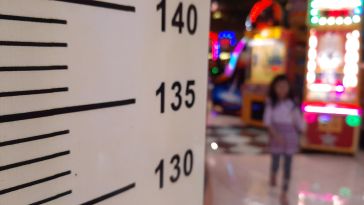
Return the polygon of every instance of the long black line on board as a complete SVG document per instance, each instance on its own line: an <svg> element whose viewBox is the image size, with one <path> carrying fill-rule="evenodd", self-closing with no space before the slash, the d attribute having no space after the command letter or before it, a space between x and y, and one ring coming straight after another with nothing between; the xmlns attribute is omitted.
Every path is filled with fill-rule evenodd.
<svg viewBox="0 0 364 205"><path fill-rule="evenodd" d="M45 134L34 136L23 138L12 140L10 140L2 142L0 140L0 147L8 146L13 145L24 143L41 140L50 138L57 137L63 135L69 134L71 132L68 130L61 130L63 131L59 131Z"/></svg>
<svg viewBox="0 0 364 205"><path fill-rule="evenodd" d="M68 66L66 65L52 65L48 66L1 66L0 68L0 72L14 72L31 71L45 71L62 70L67 70L68 68Z"/></svg>
<svg viewBox="0 0 364 205"><path fill-rule="evenodd" d="M0 97L9 97L22 96L31 95L48 94L62 92L67 92L69 89L66 87L63 87L59 88L51 88L47 89L31 90L16 91L12 91L0 92Z"/></svg>
<svg viewBox="0 0 364 205"><path fill-rule="evenodd" d="M136 184L134 183L133 183L129 185L114 191L101 196L86 202L85 202L80 205L93 205L99 203L108 199L116 196L126 192L134 188L135 188Z"/></svg>
<svg viewBox="0 0 364 205"><path fill-rule="evenodd" d="M113 3L101 1L92 0L52 0L61 2L77 4L82 5L97 7L102 8L111 9L128 12L135 12L136 10L137 9L133 6L128 5L124 5Z"/></svg>
<svg viewBox="0 0 364 205"><path fill-rule="evenodd" d="M47 203L58 199L66 196L72 194L72 190L71 190L64 192L50 197L36 202L29 204L32 205L39 205Z"/></svg>
<svg viewBox="0 0 364 205"><path fill-rule="evenodd" d="M29 187L43 183L57 179L71 174L71 171L67 171L47 177L30 182L22 184L12 187L1 190L0 191L0 195L3 195L12 192Z"/></svg>
<svg viewBox="0 0 364 205"><path fill-rule="evenodd" d="M72 113L88 111L93 110L104 109L113 107L117 107L130 105L136 103L136 99L128 99L126 100L116 101L100 103L83 105L74 106L44 110L28 112L23 113L19 113L4 115L0 116L0 123L12 122L39 118L47 117Z"/></svg>
<svg viewBox="0 0 364 205"><path fill-rule="evenodd" d="M40 23L57 24L67 24L67 21L62 19L46 18L34 17L26 16L10 15L4 14L0 14L0 20L5 20L18 21L27 22Z"/></svg>
<svg viewBox="0 0 364 205"><path fill-rule="evenodd" d="M67 47L68 45L67 43L59 42L33 42L15 41L0 41L0 46L8 46L25 47Z"/></svg>
<svg viewBox="0 0 364 205"><path fill-rule="evenodd" d="M0 172L3 171L16 168L41 162L57 158L65 156L70 154L70 151L65 151L61 152L36 158L15 163L2 166L0 166Z"/></svg>

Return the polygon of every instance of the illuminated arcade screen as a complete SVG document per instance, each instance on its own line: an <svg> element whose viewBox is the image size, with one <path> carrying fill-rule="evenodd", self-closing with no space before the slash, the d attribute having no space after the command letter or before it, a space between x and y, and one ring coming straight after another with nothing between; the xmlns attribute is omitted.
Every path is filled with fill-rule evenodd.
<svg viewBox="0 0 364 205"><path fill-rule="evenodd" d="M280 40L274 39L256 39L258 40L253 40L250 44L252 52L251 79L252 83L265 84L269 84L274 77L285 72L286 59L286 44Z"/></svg>
<svg viewBox="0 0 364 205"><path fill-rule="evenodd" d="M354 103L357 99L358 91L357 87L358 83L358 76L359 68L358 64L360 58L359 54L360 46L360 33L358 30L334 31L320 31L313 29L310 31L308 58L309 58L307 68L308 68L307 79L307 99L311 101L338 102Z"/></svg>

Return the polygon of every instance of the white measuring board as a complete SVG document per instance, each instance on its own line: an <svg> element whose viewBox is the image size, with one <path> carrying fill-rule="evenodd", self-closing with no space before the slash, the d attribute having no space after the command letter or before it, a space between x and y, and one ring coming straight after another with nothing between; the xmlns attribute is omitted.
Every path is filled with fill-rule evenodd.
<svg viewBox="0 0 364 205"><path fill-rule="evenodd" d="M202 205L203 186L205 111L207 79L207 63L209 16L209 0L104 0L100 1L84 0L0 0L0 205L48 204L63 205L91 204L114 205Z"/></svg>

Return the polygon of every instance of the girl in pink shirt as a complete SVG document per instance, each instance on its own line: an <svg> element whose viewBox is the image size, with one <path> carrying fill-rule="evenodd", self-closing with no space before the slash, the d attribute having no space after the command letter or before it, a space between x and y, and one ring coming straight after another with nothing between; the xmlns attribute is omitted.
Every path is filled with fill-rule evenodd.
<svg viewBox="0 0 364 205"><path fill-rule="evenodd" d="M299 107L295 104L293 93L288 80L285 75L278 76L272 81L269 92L269 98L267 102L264 117L264 123L268 129L270 140L270 151L272 155L271 172L271 186L276 186L276 180L280 158L284 158L284 172L281 201L283 205L288 204L287 191L288 191L291 174L292 157L299 150L299 133L304 131L305 124L302 117Z"/></svg>

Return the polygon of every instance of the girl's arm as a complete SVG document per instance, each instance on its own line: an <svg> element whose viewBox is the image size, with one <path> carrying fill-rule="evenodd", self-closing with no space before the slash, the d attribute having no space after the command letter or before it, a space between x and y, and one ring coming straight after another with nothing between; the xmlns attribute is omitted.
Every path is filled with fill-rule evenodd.
<svg viewBox="0 0 364 205"><path fill-rule="evenodd" d="M302 115L301 111L297 108L294 111L293 116L294 124L296 128L297 128L299 132L304 133L306 130L306 124Z"/></svg>

